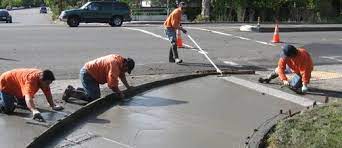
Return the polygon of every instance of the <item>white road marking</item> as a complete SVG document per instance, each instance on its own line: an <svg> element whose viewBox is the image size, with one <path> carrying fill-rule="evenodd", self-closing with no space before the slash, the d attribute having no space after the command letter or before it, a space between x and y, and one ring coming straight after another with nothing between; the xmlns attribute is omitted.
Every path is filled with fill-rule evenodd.
<svg viewBox="0 0 342 148"><path fill-rule="evenodd" d="M272 46L276 46L275 44L269 43L262 41L255 40L247 38L241 36L237 36L230 34L222 32L212 30L196 27L187 27L187 28L200 30L214 33L226 36L228 36L241 39L243 40L252 41L262 44Z"/></svg>
<svg viewBox="0 0 342 148"><path fill-rule="evenodd" d="M129 30L139 31L155 37L158 38L168 41L169 41L169 39L160 35L141 29L128 27L122 27ZM187 44L183 44L184 46L185 47L190 48L190 49L198 52L202 54L203 54L203 52L197 49L196 49L193 47ZM205 51L206 54L209 52Z"/></svg>
<svg viewBox="0 0 342 148"><path fill-rule="evenodd" d="M259 84L242 79L232 76L228 77L224 77L223 79L230 82L246 87L250 89L270 95L285 100L298 104L305 107L313 105L314 101L310 99L303 97L291 94L275 89L264 86ZM317 104L321 104L323 103L317 102Z"/></svg>
<svg viewBox="0 0 342 148"><path fill-rule="evenodd" d="M267 42L259 41L255 41L255 42L267 45L269 44Z"/></svg>
<svg viewBox="0 0 342 148"><path fill-rule="evenodd" d="M232 66L239 67L243 67L237 63L230 61L223 61L224 63Z"/></svg>
<svg viewBox="0 0 342 148"><path fill-rule="evenodd" d="M251 40L251 39L239 36L234 36L243 40Z"/></svg>
<svg viewBox="0 0 342 148"><path fill-rule="evenodd" d="M342 62L342 60L341 60L337 58L342 58L342 56L320 56L320 58L328 59L338 61L338 62Z"/></svg>
<svg viewBox="0 0 342 148"><path fill-rule="evenodd" d="M126 144L121 143L114 140L108 138L102 137L103 139L109 141L120 145L121 146L128 148L133 148L133 147Z"/></svg>

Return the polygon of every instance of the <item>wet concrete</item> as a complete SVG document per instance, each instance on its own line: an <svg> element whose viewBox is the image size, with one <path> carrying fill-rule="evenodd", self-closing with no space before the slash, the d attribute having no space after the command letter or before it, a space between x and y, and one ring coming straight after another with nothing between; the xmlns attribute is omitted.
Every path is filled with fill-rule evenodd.
<svg viewBox="0 0 342 148"><path fill-rule="evenodd" d="M278 113L280 109L286 110L291 109L295 111L303 107L271 96L259 93L229 82L221 78L214 76L207 77L183 82L152 90L143 94L134 97L129 101L117 105L97 116L91 116L70 133L64 136L48 147L64 147L68 146L79 147L137 147L141 148L160 147L222 147L244 147L245 138L258 126L266 120L272 117Z"/></svg>

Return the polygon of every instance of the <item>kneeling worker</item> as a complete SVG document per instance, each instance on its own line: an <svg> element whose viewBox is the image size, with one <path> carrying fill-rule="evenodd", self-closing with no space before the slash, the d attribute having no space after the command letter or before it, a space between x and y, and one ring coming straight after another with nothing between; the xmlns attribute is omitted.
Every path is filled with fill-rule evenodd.
<svg viewBox="0 0 342 148"><path fill-rule="evenodd" d="M118 87L118 77L127 88L127 90L131 88L126 79L126 72L130 74L133 69L135 65L134 59L126 58L116 54L111 54L94 60L87 63L81 68L80 73L80 79L84 88L79 88L75 89L75 88L69 85L66 89L63 96L63 100L67 101L71 97L78 99L83 100L90 102L101 97L99 84L103 84L107 83L108 87L118 94L119 98L124 98L124 94L120 90Z"/></svg>
<svg viewBox="0 0 342 148"><path fill-rule="evenodd" d="M282 49L281 57L280 58L278 62L278 66L268 77L264 78L259 78L259 82L261 83L265 82L268 83L273 79L277 78L279 76L280 80L282 80L283 84L287 86L289 86L289 85L296 90L298 90L302 93L307 93L308 89L307 85L309 84L311 76L311 72L313 71L313 62L310 55L305 48L297 48L291 45L285 45ZM295 73L296 75L289 81L285 74L289 74L290 73Z"/></svg>
<svg viewBox="0 0 342 148"><path fill-rule="evenodd" d="M15 70L8 71L4 73L0 76L0 111L3 113L9 114L13 112L16 106L21 106L30 110L33 114L33 118L40 121L44 121L40 113L35 106L34 100L34 96L40 88L42 89L47 101L52 109L58 111L63 109L63 107L55 104L53 100L50 88L50 84L55 80L54 74L50 70L46 70L42 71L38 69L13 69Z"/></svg>

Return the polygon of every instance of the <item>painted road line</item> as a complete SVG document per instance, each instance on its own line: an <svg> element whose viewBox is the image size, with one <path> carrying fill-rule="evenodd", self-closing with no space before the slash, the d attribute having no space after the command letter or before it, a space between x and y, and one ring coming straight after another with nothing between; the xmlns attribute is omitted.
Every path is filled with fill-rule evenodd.
<svg viewBox="0 0 342 148"><path fill-rule="evenodd" d="M133 147L126 144L121 143L114 140L108 138L102 137L103 139L110 142L115 143L126 148L133 148Z"/></svg>
<svg viewBox="0 0 342 148"><path fill-rule="evenodd" d="M342 56L320 56L320 58L328 59L340 62L342 62L342 60L341 60L337 58L342 58Z"/></svg>
<svg viewBox="0 0 342 148"><path fill-rule="evenodd" d="M141 29L135 28L128 27L130 28L126 27L122 27L129 30L139 31L144 33L155 37L158 38L168 41L169 41L169 39L160 35ZM189 45L185 44L183 44L184 46L191 49L195 51L199 51L200 50L196 49L193 47Z"/></svg>
<svg viewBox="0 0 342 148"><path fill-rule="evenodd" d="M223 61L225 64L237 67L243 67L243 66L237 63L230 61Z"/></svg>
<svg viewBox="0 0 342 148"><path fill-rule="evenodd" d="M242 79L232 76L227 77L221 78L223 79L230 82L246 87L250 89L270 95L281 99L295 103L305 107L313 105L314 101L310 99L303 97L287 93L276 89L267 87L257 83L252 82ZM319 102L318 102L317 104L323 104Z"/></svg>
<svg viewBox="0 0 342 148"><path fill-rule="evenodd" d="M238 36L222 32L211 30L202 28L194 27L187 27L187 28L200 30L214 33L226 36L237 38L244 40L252 41L262 44L272 46L276 46L275 44L269 43L262 41L255 40L247 38L240 36Z"/></svg>
<svg viewBox="0 0 342 148"><path fill-rule="evenodd" d="M239 36L233 36L243 40L251 40L251 39Z"/></svg>

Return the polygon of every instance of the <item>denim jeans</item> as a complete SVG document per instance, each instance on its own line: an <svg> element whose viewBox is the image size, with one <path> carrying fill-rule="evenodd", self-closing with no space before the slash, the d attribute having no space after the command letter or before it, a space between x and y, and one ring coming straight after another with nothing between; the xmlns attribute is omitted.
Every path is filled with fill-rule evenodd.
<svg viewBox="0 0 342 148"><path fill-rule="evenodd" d="M100 92L100 88L98 82L89 74L85 68L82 68L80 71L80 79L83 86L86 94L87 96L86 101L92 101L96 99L100 98L101 94Z"/></svg>
<svg viewBox="0 0 342 148"><path fill-rule="evenodd" d="M2 112L8 114L13 112L15 108L15 100L14 96L12 96L0 91L0 108Z"/></svg>
<svg viewBox="0 0 342 148"><path fill-rule="evenodd" d="M176 30L172 28L167 28L165 31L165 33L171 43L171 46L169 52L169 61L172 62L176 59L178 58L178 54L176 42L177 39Z"/></svg>

